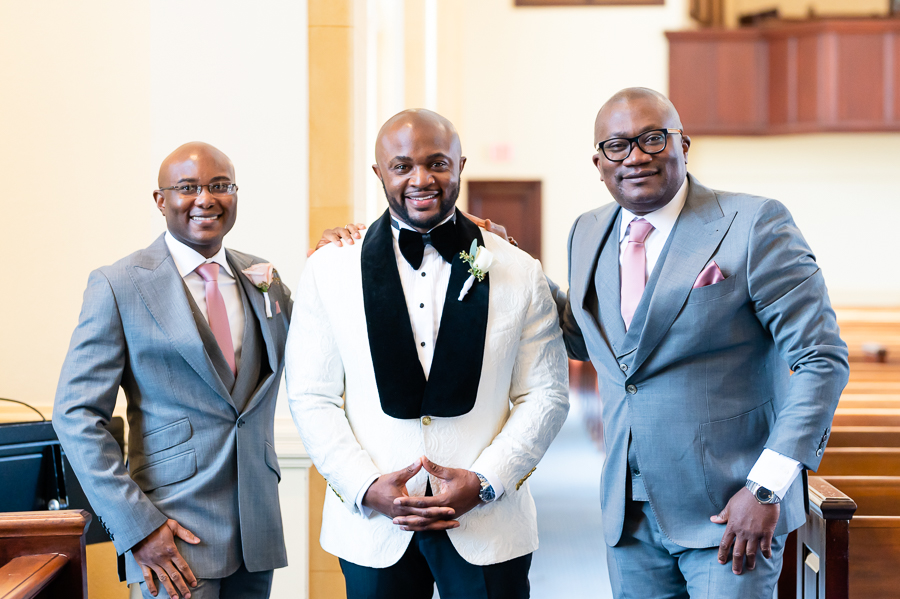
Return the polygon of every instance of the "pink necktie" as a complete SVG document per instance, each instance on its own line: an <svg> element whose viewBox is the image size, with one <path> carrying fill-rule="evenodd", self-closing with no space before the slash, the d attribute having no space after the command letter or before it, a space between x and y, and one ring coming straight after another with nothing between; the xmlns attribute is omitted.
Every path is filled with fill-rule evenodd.
<svg viewBox="0 0 900 599"><path fill-rule="evenodd" d="M630 231L627 244L623 252L621 270L621 313L627 330L630 325L644 290L646 282L646 254L644 242L646 238L654 228L649 222L643 219L635 219L630 224Z"/></svg>
<svg viewBox="0 0 900 599"><path fill-rule="evenodd" d="M233 374L236 374L234 350L229 321L225 304L218 285L219 264L214 263L206 263L197 267L196 271L206 283L206 298L209 326Z"/></svg>

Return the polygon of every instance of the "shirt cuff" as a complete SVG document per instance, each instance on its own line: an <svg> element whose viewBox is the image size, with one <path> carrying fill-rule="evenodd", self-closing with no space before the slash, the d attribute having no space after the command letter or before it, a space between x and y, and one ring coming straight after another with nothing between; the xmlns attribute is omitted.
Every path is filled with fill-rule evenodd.
<svg viewBox="0 0 900 599"><path fill-rule="evenodd" d="M802 466L798 461L767 448L766 447L746 478L774 492L779 499L783 499L791 485L802 470Z"/></svg>
<svg viewBox="0 0 900 599"><path fill-rule="evenodd" d="M497 473L484 469L477 474L481 474L486 479L493 489L495 494L495 501L500 498L504 491L504 487L500 479L496 474Z"/></svg>
<svg viewBox="0 0 900 599"><path fill-rule="evenodd" d="M374 511L374 510L363 505L362 501L366 493L370 487L379 477L379 475L374 475L362 486L360 491L355 500L356 505L363 517L369 518Z"/></svg>

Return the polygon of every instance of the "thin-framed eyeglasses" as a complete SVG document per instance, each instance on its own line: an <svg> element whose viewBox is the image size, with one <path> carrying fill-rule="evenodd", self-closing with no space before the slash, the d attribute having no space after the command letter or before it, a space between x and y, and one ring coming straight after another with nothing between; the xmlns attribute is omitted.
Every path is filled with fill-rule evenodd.
<svg viewBox="0 0 900 599"><path fill-rule="evenodd" d="M668 135L673 134L683 134L683 129L667 128L663 128L646 131L635 137L629 138L611 138L596 144L596 150L603 153L608 160L615 162L621 162L628 158L633 150L635 144L645 153L650 155L659 153L666 150Z"/></svg>
<svg viewBox="0 0 900 599"><path fill-rule="evenodd" d="M227 181L222 181L202 185L198 184L184 184L161 188L157 191L173 190L183 196L199 196L205 186L208 189L209 193L215 196L227 196L232 195L238 191L238 185Z"/></svg>

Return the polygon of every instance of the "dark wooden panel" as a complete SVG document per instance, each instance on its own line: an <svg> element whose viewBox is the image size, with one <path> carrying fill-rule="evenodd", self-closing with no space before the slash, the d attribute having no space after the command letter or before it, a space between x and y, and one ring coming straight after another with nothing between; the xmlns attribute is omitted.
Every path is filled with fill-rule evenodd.
<svg viewBox="0 0 900 599"><path fill-rule="evenodd" d="M468 202L469 212L479 217L487 219L504 226L509 235L517 241L519 248L540 260L541 252L541 181L468 181Z"/></svg>
<svg viewBox="0 0 900 599"><path fill-rule="evenodd" d="M670 45L670 96L681 114L688 134L776 134L824 131L900 131L900 19L836 19L776 23L763 27L751 27L734 30L719 29L667 32Z"/></svg>
<svg viewBox="0 0 900 599"><path fill-rule="evenodd" d="M883 119L884 113L884 49L883 34L873 33L871 34L845 34L837 37L837 116L839 120L853 122L876 122Z"/></svg>

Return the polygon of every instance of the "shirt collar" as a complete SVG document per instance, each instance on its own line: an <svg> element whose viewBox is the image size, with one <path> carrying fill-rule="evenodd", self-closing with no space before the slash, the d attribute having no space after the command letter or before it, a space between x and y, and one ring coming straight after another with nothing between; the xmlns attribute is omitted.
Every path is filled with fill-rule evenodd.
<svg viewBox="0 0 900 599"><path fill-rule="evenodd" d="M391 230L395 239L399 239L399 233L400 229L416 230L402 220L391 214L392 224ZM428 233L449 221L454 220L455 222L456 212L454 209L449 215L434 227L427 232ZM395 222L397 226L393 226Z"/></svg>
<svg viewBox="0 0 900 599"><path fill-rule="evenodd" d="M165 235L165 241L178 271L183 278L195 271L198 266L205 263L216 263L220 265L230 277L235 278L227 261L224 245L213 257L207 259L195 250L175 238L168 230Z"/></svg>
<svg viewBox="0 0 900 599"><path fill-rule="evenodd" d="M621 243L624 239L630 224L635 218L642 218L646 220L657 230L664 234L666 238L674 227L676 222L685 203L688 189L688 177L687 176L678 191L669 203L653 212L640 217L635 215L626 209L622 207L622 216L619 234L619 242Z"/></svg>

